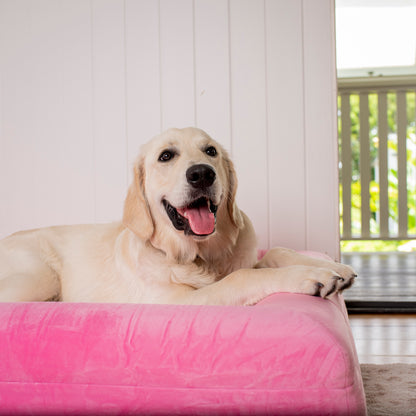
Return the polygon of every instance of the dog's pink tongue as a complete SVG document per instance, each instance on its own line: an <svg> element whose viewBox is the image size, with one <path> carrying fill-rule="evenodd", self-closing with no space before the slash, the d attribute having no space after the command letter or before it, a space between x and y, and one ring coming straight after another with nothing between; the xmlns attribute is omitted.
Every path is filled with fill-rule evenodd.
<svg viewBox="0 0 416 416"><path fill-rule="evenodd" d="M215 226L215 217L213 213L209 209L207 206L202 206L195 208L185 208L179 211L181 215L188 219L191 228L194 233L198 235L208 235L214 232Z"/></svg>

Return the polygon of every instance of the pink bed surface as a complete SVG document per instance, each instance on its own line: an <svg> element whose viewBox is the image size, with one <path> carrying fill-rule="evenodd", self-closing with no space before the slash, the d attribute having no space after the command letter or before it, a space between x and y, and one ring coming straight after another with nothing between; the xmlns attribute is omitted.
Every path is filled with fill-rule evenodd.
<svg viewBox="0 0 416 416"><path fill-rule="evenodd" d="M117 414L173 415L177 414L224 415L366 415L364 394L359 365L343 299L336 294L329 300L297 294L276 294L251 307L49 303L12 303L0 305L0 413L9 415L16 414L104 415Z"/></svg>

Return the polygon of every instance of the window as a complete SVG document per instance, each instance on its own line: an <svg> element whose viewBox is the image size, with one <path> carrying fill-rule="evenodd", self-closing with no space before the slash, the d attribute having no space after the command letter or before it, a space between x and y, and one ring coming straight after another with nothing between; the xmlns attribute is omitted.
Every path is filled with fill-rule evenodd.
<svg viewBox="0 0 416 416"><path fill-rule="evenodd" d="M402 75L416 75L416 0L336 0L337 63L338 77L364 77Z"/></svg>

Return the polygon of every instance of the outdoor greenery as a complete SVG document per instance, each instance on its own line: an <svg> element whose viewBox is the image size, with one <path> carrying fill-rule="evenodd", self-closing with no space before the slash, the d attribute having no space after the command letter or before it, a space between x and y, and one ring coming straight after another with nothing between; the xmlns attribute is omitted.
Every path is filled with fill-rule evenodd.
<svg viewBox="0 0 416 416"><path fill-rule="evenodd" d="M395 93L387 93L388 140L388 186L389 208L389 230L397 230L398 218L398 178L397 155L398 146L397 135L397 97ZM350 99L352 173L351 195L352 203L351 211L352 231L353 236L359 236L361 232L361 191L360 168L360 127L359 114L360 98L358 94L352 94ZM379 153L378 124L378 94L369 94L368 100L369 106L369 136L371 162L370 205L371 214L370 229L372 235L378 235L380 231L379 226L379 215L380 189L378 179L378 157ZM415 110L415 92L408 92L406 96L407 118L407 181L408 203L408 233L416 236L416 151ZM404 241L343 241L341 247L343 251L387 251L395 250L402 245ZM341 233L343 228L342 186L341 182L342 174L342 166L340 172L340 195ZM341 123L341 113L339 111L339 127L340 149L342 148ZM341 111L340 101L339 107Z"/></svg>
<svg viewBox="0 0 416 416"><path fill-rule="evenodd" d="M341 241L341 251L344 252L390 252L399 250L399 248L404 246L410 240L348 240L346 241Z"/></svg>

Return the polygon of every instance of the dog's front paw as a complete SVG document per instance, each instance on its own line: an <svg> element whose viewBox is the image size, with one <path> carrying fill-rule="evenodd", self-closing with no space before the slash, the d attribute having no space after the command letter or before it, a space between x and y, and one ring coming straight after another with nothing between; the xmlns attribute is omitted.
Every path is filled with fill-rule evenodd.
<svg viewBox="0 0 416 416"><path fill-rule="evenodd" d="M342 286L344 283L344 278L339 275L334 271L329 269L323 268L312 268L306 276L307 276L301 284L300 289L301 293L308 294L313 296L317 296L325 298L334 293L340 291Z"/></svg>
<svg viewBox="0 0 416 416"><path fill-rule="evenodd" d="M356 273L352 267L341 263L334 263L331 268L332 269L339 275L341 279L339 281L337 290L340 291L347 289L352 286L354 282L357 275Z"/></svg>

